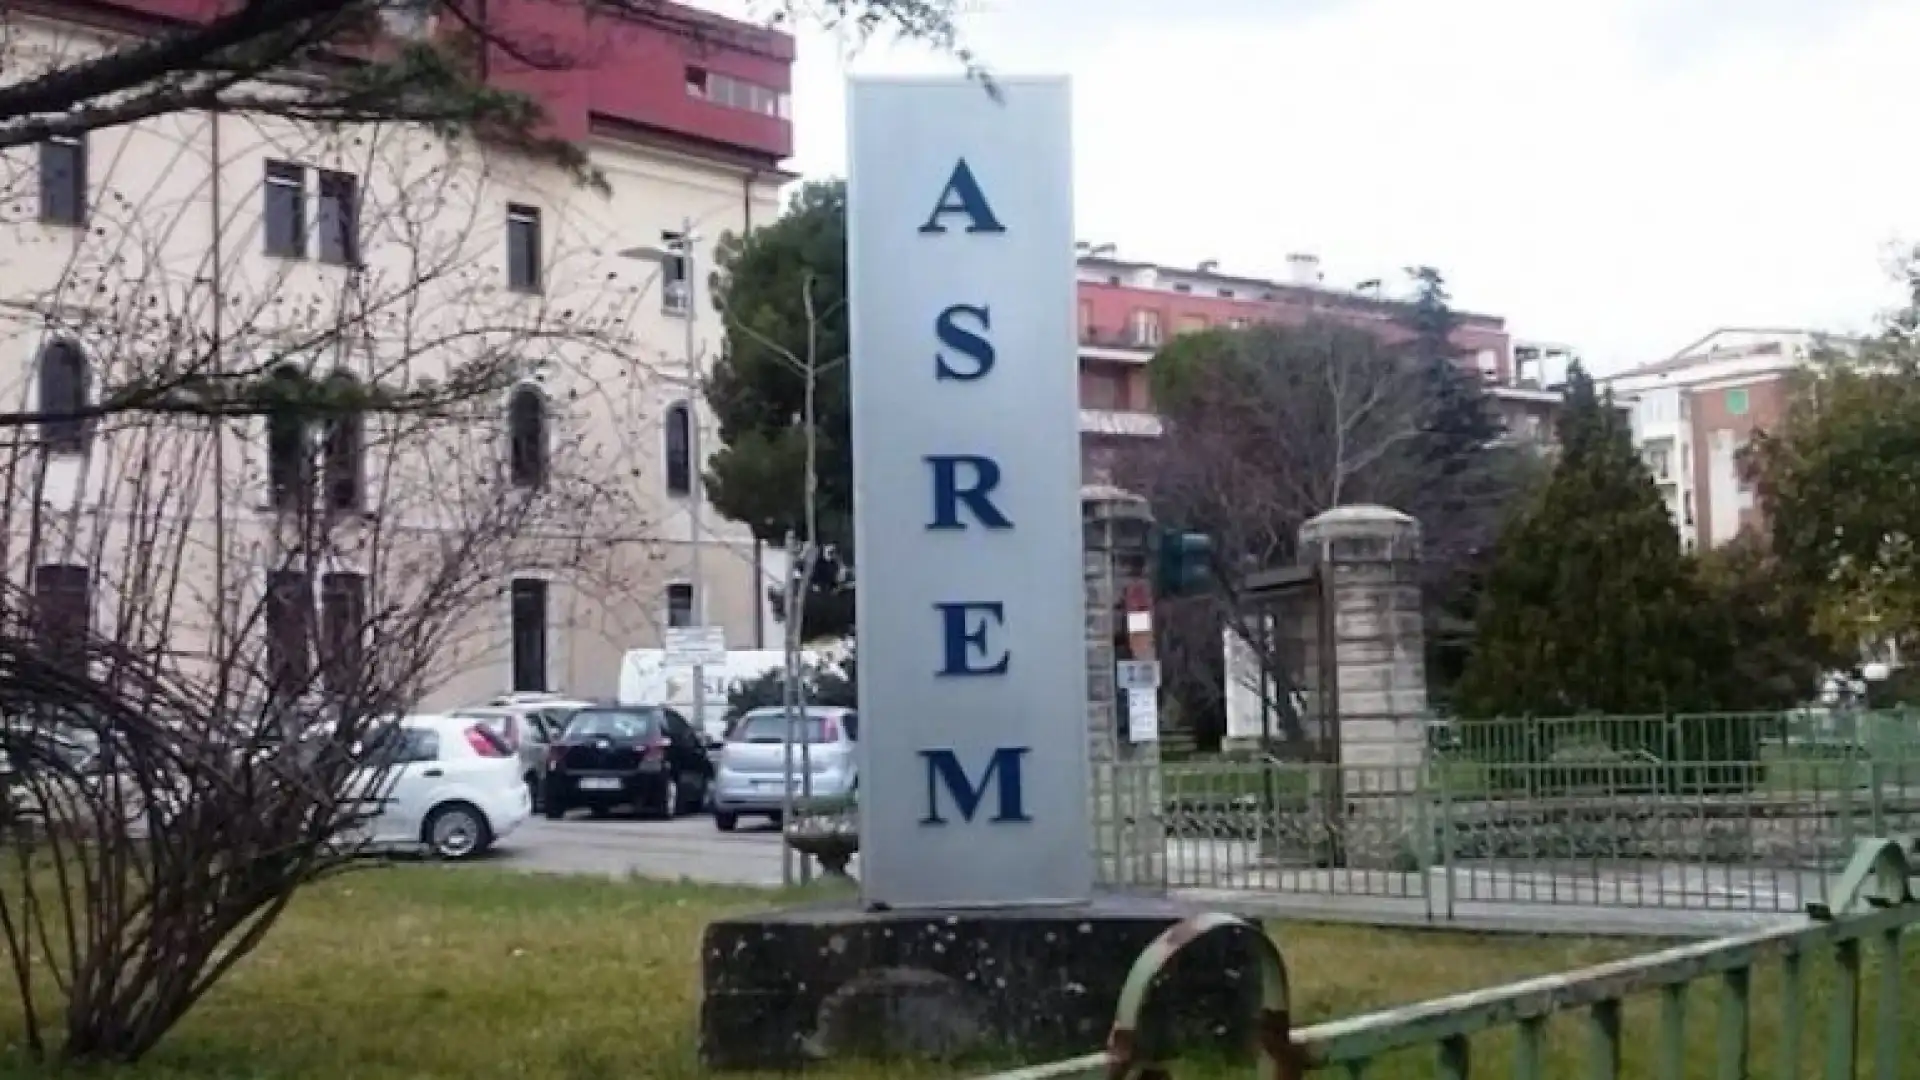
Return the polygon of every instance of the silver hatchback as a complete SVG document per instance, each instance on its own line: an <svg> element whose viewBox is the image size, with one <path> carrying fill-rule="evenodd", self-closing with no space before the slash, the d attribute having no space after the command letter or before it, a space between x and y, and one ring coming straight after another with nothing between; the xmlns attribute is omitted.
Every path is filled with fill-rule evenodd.
<svg viewBox="0 0 1920 1080"><path fill-rule="evenodd" d="M712 798L713 820L720 831L733 831L741 816L757 816L780 822L786 804L782 776L789 776L797 798L805 788L817 799L838 799L854 795L858 784L857 746L859 723L856 711L841 707L809 706L795 726L792 773L787 773L785 755L787 716L780 707L764 707L747 712L736 721L719 756ZM802 784L802 742L810 778Z"/></svg>

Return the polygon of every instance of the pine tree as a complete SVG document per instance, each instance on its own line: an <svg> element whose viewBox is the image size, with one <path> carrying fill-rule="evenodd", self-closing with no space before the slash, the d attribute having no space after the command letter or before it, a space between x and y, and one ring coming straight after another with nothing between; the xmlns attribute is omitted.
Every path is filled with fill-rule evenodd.
<svg viewBox="0 0 1920 1080"><path fill-rule="evenodd" d="M1589 711L1642 714L1705 708L1703 668L1721 661L1719 635L1699 616L1699 593L1689 561L1680 552L1677 531L1630 438L1626 419L1577 367L1571 373L1559 430L1560 452L1549 481L1534 501L1503 533L1479 608L1475 644L1456 696L1460 711L1467 716L1565 715Z"/></svg>

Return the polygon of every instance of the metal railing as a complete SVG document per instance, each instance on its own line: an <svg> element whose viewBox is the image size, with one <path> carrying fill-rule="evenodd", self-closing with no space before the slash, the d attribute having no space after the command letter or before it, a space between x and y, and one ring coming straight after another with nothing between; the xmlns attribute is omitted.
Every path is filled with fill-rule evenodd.
<svg viewBox="0 0 1920 1080"><path fill-rule="evenodd" d="M1912 977L1901 939L1920 924L1903 838L1859 841L1835 888L1833 907L1815 907L1801 924L1748 933L1293 1030L1288 1024L1294 1010L1284 962L1271 947L1259 958L1262 980L1254 1053L1262 1080L1290 1080L1336 1068L1350 1078L1420 1074L1468 1080L1495 1039L1510 1059L1490 1071L1524 1080L1575 1075L1611 1080L1626 1077L1749 1077L1759 1058L1774 1065L1777 1076L1800 1077L1816 1042L1823 1075L1833 1080L1897 1080L1920 1047L1902 1007ZM1142 1059L1134 1037L1156 978L1182 947L1201 936L1243 923L1212 914L1175 926L1141 955L1123 989L1108 1047L1100 1053L1001 1074L993 1080L1141 1080L1172 1075L1166 1063ZM1692 1007L1711 994L1711 1036L1690 1034ZM1863 1051L1863 996L1872 971L1872 1045ZM1581 1033L1556 1029L1553 1021L1577 1017ZM1760 997L1773 998L1771 1014L1755 1015Z"/></svg>
<svg viewBox="0 0 1920 1080"><path fill-rule="evenodd" d="M1868 713L1843 717L1769 714L1462 722L1436 729L1424 744L1346 748L1348 764L1287 762L1264 758L1102 766L1095 774L1095 819L1109 883L1259 894L1361 895L1418 902L1429 915L1445 916L1461 903L1548 904L1792 914L1826 898L1827 883L1860 838L1920 832L1920 716Z"/></svg>

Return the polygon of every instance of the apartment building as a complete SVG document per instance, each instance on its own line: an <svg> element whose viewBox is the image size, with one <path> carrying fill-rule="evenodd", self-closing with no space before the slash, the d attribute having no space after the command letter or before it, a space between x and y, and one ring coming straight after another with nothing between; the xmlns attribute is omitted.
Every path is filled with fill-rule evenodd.
<svg viewBox="0 0 1920 1080"><path fill-rule="evenodd" d="M1084 472L1088 483L1109 483L1115 454L1132 441L1159 436L1162 427L1153 410L1145 367L1158 348L1175 335L1221 326L1234 327L1260 322L1298 323L1314 317L1330 317L1369 327L1393 339L1405 339L1406 302L1386 298L1376 282L1345 289L1328 284L1318 258L1304 253L1288 256L1288 278L1281 280L1225 273L1213 262L1182 268L1116 258L1108 245L1084 248L1078 263L1079 359ZM1504 417L1524 426L1524 417L1549 408L1559 399L1549 388L1516 385L1510 337L1501 317L1462 312L1452 341L1464 359L1484 375Z"/></svg>
<svg viewBox="0 0 1920 1080"><path fill-rule="evenodd" d="M793 142L788 97L794 53L791 37L672 4L649 4L643 19L585 7L562 18L534 0L492 0L488 12L504 26L531 19L580 61L566 71L525 71L504 54L483 59L491 82L538 96L553 132L580 145L607 191L543 159L388 124L329 129L259 115L176 114L0 155L0 384L14 409L51 418L9 436L16 463L30 450L34 469L10 475L8 578L57 624L120 628L170 619L161 648L188 661L218 656L241 596L264 596L264 635L274 671L305 671L362 647L342 640L384 594L415 587L480 525L511 528L487 595L450 636L422 707L441 707L512 689L613 694L626 650L658 644L668 626L719 625L735 649L779 640L765 589L783 573L778 556L708 509L693 533L697 434L717 445L694 379L720 352L723 331L702 287L718 238L773 219ZM468 364L511 362L522 375L500 400L462 401L429 438L344 406L323 421L273 411L205 424L128 426L78 416L107 394L169 369L185 353L205 361L196 389L258 356L284 357L275 378L454 387ZM212 8L170 0L54 0L3 15L8 80L151 35ZM327 564L294 571L277 559L290 528L326 514ZM516 492L568 505L538 518L508 518ZM154 531L172 536L163 598L155 600ZM406 33L455 31L415 21Z"/></svg>
<svg viewBox="0 0 1920 1080"><path fill-rule="evenodd" d="M1788 377L1824 347L1847 347L1847 341L1799 329L1721 328L1693 342L1666 359L1645 364L1599 380L1630 413L1634 439L1663 496L1686 550L1706 549L1730 541L1744 529L1763 527L1762 511L1740 466L1741 453L1755 434L1781 418L1787 405Z"/></svg>

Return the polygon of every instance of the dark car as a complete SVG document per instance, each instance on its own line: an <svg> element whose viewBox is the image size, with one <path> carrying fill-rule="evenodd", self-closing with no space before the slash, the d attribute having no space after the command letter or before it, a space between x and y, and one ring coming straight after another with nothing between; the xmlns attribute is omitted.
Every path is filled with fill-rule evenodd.
<svg viewBox="0 0 1920 1080"><path fill-rule="evenodd" d="M702 739L685 718L671 709L654 706L590 706L574 712L565 729L548 748L543 809L549 819L562 819L570 810L584 807L599 817L620 806L630 806L639 813L666 819L704 807L715 770Z"/></svg>

